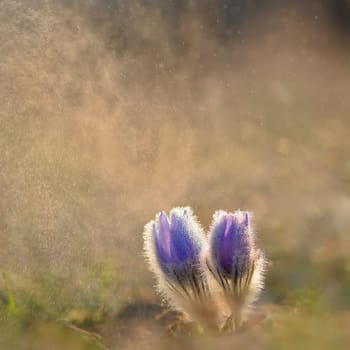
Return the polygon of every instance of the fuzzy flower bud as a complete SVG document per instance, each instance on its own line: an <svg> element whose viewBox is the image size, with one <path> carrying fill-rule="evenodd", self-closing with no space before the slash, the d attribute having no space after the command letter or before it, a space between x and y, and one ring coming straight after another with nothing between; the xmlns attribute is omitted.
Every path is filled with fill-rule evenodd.
<svg viewBox="0 0 350 350"><path fill-rule="evenodd" d="M169 217L163 212L158 213L154 221L152 221L145 226L144 237L144 247L145 255L152 271L156 276L160 293L167 299L174 308L184 311L189 315L195 317L202 313L204 300L207 300L208 292L208 287L205 274L203 270L204 263L203 254L203 250L206 245L203 230L192 213L191 208L175 208L171 210Z"/></svg>
<svg viewBox="0 0 350 350"><path fill-rule="evenodd" d="M156 220L152 225L152 234L154 241L156 257L159 265L168 278L172 280L176 280L178 276L183 276L186 271L186 266L190 265L195 266L199 265L201 246L200 228L195 226L195 222L191 222L191 218L188 214L188 210L184 208L183 212L174 210L170 213L170 221L165 213L161 212L157 215Z"/></svg>
<svg viewBox="0 0 350 350"><path fill-rule="evenodd" d="M237 328L241 321L242 315L250 304L255 300L263 284L263 278L264 260L263 255L260 250L256 248L250 213L239 211L230 213L220 210L214 213L212 224L209 235L209 254L207 263L208 267L218 283L222 288L224 296L231 309Z"/></svg>

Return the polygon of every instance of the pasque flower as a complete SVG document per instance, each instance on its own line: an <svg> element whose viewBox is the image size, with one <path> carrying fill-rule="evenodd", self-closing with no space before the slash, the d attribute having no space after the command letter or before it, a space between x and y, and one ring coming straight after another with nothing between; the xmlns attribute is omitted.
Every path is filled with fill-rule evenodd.
<svg viewBox="0 0 350 350"><path fill-rule="evenodd" d="M224 297L230 308L231 315L229 316L234 320L236 328L240 325L241 321L249 307L256 298L263 284L264 257L260 250L256 248L254 234L252 224L252 217L250 213L241 211L230 213L220 210L214 213L212 224L209 235L209 253L207 263L209 269L222 289Z"/></svg>
<svg viewBox="0 0 350 350"><path fill-rule="evenodd" d="M206 329L238 329L250 306L256 298L263 284L264 257L260 250L256 248L250 213L239 211L231 213L220 210L215 212L209 234L205 235L200 225L189 207L173 208L168 216L163 212L158 213L153 221L149 222L145 227L144 234L144 248L145 256L157 280L158 290L173 308L183 312L191 319L197 321Z"/></svg>
<svg viewBox="0 0 350 350"><path fill-rule="evenodd" d="M208 310L209 300L209 295L208 286L205 273L204 274L205 260L203 254L207 243L202 228L194 216L191 209L187 207L185 208L175 208L171 210L169 217L163 212L157 214L154 221L152 221L145 226L144 235L144 247L145 255L157 279L159 291L170 303L175 308L184 311L194 318L198 318L198 315L205 314L204 310Z"/></svg>
<svg viewBox="0 0 350 350"><path fill-rule="evenodd" d="M200 227L196 223L189 214L188 209L179 210L173 209L170 215L170 221L164 212L159 213L156 220L152 225L152 234L154 241L156 257L161 268L168 278L174 281L185 277L188 266L196 268L200 263L200 254L202 246L202 240Z"/></svg>

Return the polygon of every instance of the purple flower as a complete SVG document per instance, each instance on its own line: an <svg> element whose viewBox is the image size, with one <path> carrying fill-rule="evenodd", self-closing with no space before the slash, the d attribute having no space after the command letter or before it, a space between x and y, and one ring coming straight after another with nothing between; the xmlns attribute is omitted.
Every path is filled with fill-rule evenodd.
<svg viewBox="0 0 350 350"><path fill-rule="evenodd" d="M250 305L254 302L263 284L264 258L260 250L256 248L251 220L251 214L247 212L237 211L230 213L220 210L214 214L211 228L207 238L190 208L179 207L171 210L169 216L162 212L158 213L153 221L149 222L146 226L143 234L144 240L144 252L151 269L157 279L158 291L170 304L174 308L182 312L191 319L199 322L203 328L227 330L239 328L246 315Z"/></svg>
<svg viewBox="0 0 350 350"><path fill-rule="evenodd" d="M237 211L233 213L229 213L222 211L217 211L214 215L210 235L210 246L212 259L219 273L226 277L230 277L235 274L238 276L244 274L249 267L250 261L255 252L255 249L251 224L250 216L248 212Z"/></svg>
<svg viewBox="0 0 350 350"><path fill-rule="evenodd" d="M171 268L180 273L185 265L195 265L199 263L199 256L201 249L201 241L198 236L201 234L201 230L197 223L193 219L186 208L178 210L174 208L170 214L170 221L164 212L160 212L157 216L152 228L156 256L159 264L166 274Z"/></svg>
<svg viewBox="0 0 350 350"><path fill-rule="evenodd" d="M171 289L174 292L191 299L197 299L201 297L207 288L202 265L202 254L203 248L206 243L203 231L193 214L191 208L175 208L171 210L169 217L163 212L158 213L154 220L145 226L144 237L144 243L145 254L150 264L151 269L158 278L158 284L161 290Z"/></svg>
<svg viewBox="0 0 350 350"><path fill-rule="evenodd" d="M263 274L265 262L263 255L256 247L250 213L241 211L237 211L230 213L220 210L214 213L212 224L209 235L209 253L207 257L207 265L210 271L222 289L224 298L231 311L231 313L224 327L230 329L233 324L236 330L239 328L242 322L247 315L250 305L256 300L257 296L263 285Z"/></svg>

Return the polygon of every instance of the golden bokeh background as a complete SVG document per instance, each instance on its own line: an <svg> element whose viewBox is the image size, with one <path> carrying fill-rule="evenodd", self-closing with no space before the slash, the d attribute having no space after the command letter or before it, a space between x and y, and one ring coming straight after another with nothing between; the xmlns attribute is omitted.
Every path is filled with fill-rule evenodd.
<svg viewBox="0 0 350 350"><path fill-rule="evenodd" d="M177 348L181 347L225 349L236 343L237 348L345 349L350 339L350 261L350 87L349 4L347 0L298 2L279 1L108 1L0 0L0 262L0 304L1 318L0 344L3 348L44 349L98 349L106 344L112 348ZM240 336L216 339L180 336L174 340L164 335L165 329L146 312L160 303L142 255L142 228L159 211L190 204L206 230L216 208L251 210L254 214L259 246L265 251L269 261L265 292L260 300L259 323ZM81 329L102 333L101 343L93 337L60 325L62 320ZM119 315L128 307L137 310L135 318L128 312L128 327L121 327Z"/></svg>

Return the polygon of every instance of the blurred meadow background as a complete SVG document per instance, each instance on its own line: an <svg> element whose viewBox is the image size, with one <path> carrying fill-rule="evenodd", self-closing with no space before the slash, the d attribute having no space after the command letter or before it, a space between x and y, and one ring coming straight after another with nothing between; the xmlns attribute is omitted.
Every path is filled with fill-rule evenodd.
<svg viewBox="0 0 350 350"><path fill-rule="evenodd" d="M281 1L235 0L202 1L168 0L74 0L0 0L0 349L13 349L348 349L350 338L350 3L346 0ZM174 335L167 327L174 321L171 314L166 314L153 287L154 281L142 257L142 228L159 211L189 204L207 230L215 208L253 210L259 246L269 259L266 286L256 314L247 329L236 335L217 337L176 329Z"/></svg>

